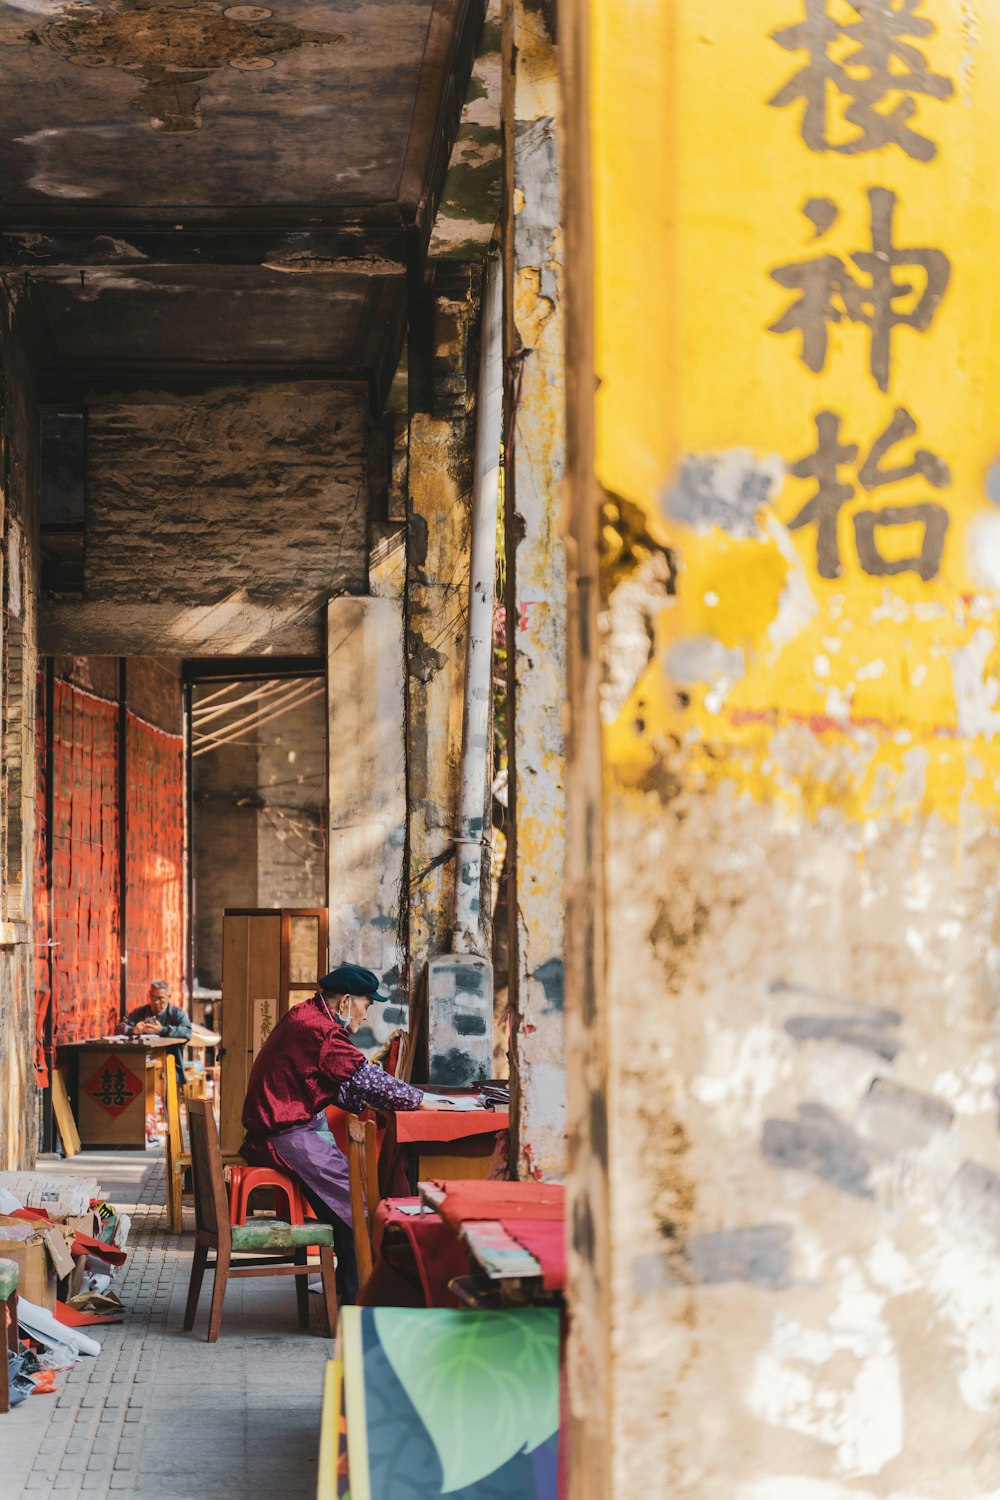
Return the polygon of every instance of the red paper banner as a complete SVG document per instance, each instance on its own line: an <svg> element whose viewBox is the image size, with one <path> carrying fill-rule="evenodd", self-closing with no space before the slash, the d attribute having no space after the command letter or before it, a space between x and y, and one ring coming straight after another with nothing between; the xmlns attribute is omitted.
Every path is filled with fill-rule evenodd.
<svg viewBox="0 0 1000 1500"><path fill-rule="evenodd" d="M38 832L35 922L38 961L36 999L36 1075L41 1087L49 1082L43 1048L46 1015L51 1005L54 1044L99 1038L116 1030L120 1013L122 964L125 960L127 1008L144 1003L151 978L168 979L175 999L183 1002L184 820L183 741L125 712L125 808L120 807L121 706L56 679L50 734L41 703L39 746L49 745L49 753L38 753ZM120 852L123 825L125 830L125 944L121 932ZM51 778L51 868L46 868L46 778Z"/></svg>

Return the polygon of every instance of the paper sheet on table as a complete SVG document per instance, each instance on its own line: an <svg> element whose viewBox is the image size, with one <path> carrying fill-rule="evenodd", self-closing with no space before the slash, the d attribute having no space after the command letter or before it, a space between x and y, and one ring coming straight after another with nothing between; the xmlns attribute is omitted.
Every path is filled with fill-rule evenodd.
<svg viewBox="0 0 1000 1500"><path fill-rule="evenodd" d="M443 1096L430 1092L425 1092L425 1099L431 1101L431 1107L463 1112L483 1110L484 1105L482 1099L478 1096Z"/></svg>

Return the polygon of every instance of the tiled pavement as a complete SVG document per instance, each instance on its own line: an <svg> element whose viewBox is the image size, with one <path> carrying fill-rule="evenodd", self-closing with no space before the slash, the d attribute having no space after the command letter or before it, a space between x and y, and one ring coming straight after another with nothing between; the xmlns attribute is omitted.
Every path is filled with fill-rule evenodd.
<svg viewBox="0 0 1000 1500"><path fill-rule="evenodd" d="M248 1494L305 1500L315 1496L323 1367L331 1345L316 1333L318 1306L312 1307L313 1329L299 1332L292 1278L247 1278L228 1284L221 1336L214 1346L204 1342L212 1276L206 1276L194 1331L182 1332L193 1235L168 1236L165 1229L162 1156L145 1155L87 1153L59 1166L97 1177L110 1199L134 1215L127 1263L113 1285L129 1311L125 1324L93 1329L103 1346L101 1355L57 1376L57 1396L34 1395L0 1419L0 1500L30 1500L49 1495L121 1500L240 1500Z"/></svg>

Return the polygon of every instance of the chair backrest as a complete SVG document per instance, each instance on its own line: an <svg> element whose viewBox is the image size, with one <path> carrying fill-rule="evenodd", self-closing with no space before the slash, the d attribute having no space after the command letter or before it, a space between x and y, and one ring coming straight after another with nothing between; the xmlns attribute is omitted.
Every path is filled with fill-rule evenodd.
<svg viewBox="0 0 1000 1500"><path fill-rule="evenodd" d="M404 1064L408 1049L409 1033L400 1027L392 1032L382 1047L369 1058L370 1062L381 1067L389 1076L402 1077L401 1070Z"/></svg>
<svg viewBox="0 0 1000 1500"><path fill-rule="evenodd" d="M188 1110L196 1226L198 1232L212 1236L221 1247L229 1241L231 1228L216 1123L211 1105L203 1100L190 1100Z"/></svg>
<svg viewBox="0 0 1000 1500"><path fill-rule="evenodd" d="M354 1238L359 1280L363 1283L371 1273L373 1262L371 1228L379 1201L377 1155L377 1134L374 1122L351 1116L348 1120L348 1152L349 1186Z"/></svg>
<svg viewBox="0 0 1000 1500"><path fill-rule="evenodd" d="M409 1027L406 1046L400 1058L395 1076L408 1083L411 1081L418 1046L422 1047L421 1035L428 1003L428 975L425 967L409 1014Z"/></svg>

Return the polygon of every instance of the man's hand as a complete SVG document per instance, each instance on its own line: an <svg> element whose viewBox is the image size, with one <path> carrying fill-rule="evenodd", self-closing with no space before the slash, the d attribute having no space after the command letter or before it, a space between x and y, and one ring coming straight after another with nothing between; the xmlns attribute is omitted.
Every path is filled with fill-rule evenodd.
<svg viewBox="0 0 1000 1500"><path fill-rule="evenodd" d="M161 1034L161 1027L159 1022L152 1019L148 1019L139 1023L136 1029L139 1034L147 1035L150 1034Z"/></svg>

